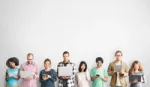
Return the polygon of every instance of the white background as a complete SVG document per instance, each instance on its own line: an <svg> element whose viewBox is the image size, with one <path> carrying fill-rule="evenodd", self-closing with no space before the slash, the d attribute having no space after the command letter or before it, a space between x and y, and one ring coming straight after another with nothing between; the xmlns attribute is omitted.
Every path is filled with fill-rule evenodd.
<svg viewBox="0 0 150 87"><path fill-rule="evenodd" d="M27 53L32 52L35 56L34 60L39 65L39 70L43 69L43 62L45 58L50 58L52 61L52 68L56 69L56 66L58 62L62 61L62 54L65 50L69 51L71 55L70 59L78 66L78 65L81 60L85 60L88 64L89 70L95 65L95 58L99 56L103 57L104 61L103 67L107 69L108 65L111 61L115 59L114 54L116 50L122 50L124 54L123 60L130 66L133 60L139 60L144 66L144 71L147 77L148 82L143 86L146 87L150 86L149 79L150 81L149 67L150 47L150 0L58 0L46 0L48 1L40 0L0 0L0 61L0 87L4 87L5 82L4 78L6 67L5 63L8 58L14 56L19 58L21 64L25 62ZM109 84L109 82L106 83Z"/></svg>

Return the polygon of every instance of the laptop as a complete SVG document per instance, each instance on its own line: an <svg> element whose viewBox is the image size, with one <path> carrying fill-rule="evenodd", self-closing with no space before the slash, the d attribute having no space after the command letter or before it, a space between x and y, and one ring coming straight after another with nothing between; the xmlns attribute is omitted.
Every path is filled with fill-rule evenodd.
<svg viewBox="0 0 150 87"><path fill-rule="evenodd" d="M141 82L142 76L140 75L129 75L129 82L134 83Z"/></svg>
<svg viewBox="0 0 150 87"><path fill-rule="evenodd" d="M65 67L58 67L58 76L72 76L73 74L73 72L72 74L73 70L71 66L67 66Z"/></svg>
<svg viewBox="0 0 150 87"><path fill-rule="evenodd" d="M33 78L33 76L32 72L26 71L20 71L20 74L21 78L25 78L28 77Z"/></svg>

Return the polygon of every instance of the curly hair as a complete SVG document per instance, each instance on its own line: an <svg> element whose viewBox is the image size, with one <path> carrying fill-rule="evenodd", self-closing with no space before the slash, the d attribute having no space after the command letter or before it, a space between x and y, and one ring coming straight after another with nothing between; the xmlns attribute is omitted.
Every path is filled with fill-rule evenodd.
<svg viewBox="0 0 150 87"><path fill-rule="evenodd" d="M6 62L6 66L10 67L9 61L10 62L14 62L17 67L19 65L19 61L18 58L14 57L9 58Z"/></svg>

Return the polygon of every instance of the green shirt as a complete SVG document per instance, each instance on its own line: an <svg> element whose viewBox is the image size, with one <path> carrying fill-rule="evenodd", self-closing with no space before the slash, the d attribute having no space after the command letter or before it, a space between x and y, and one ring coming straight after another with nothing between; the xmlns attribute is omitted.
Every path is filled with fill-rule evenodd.
<svg viewBox="0 0 150 87"><path fill-rule="evenodd" d="M108 75L107 71L103 68L97 69L98 68L93 68L91 71L91 77L96 76L98 74L103 77L108 77ZM97 78L97 79L93 81L92 86L93 87L105 87L105 83L101 78Z"/></svg>

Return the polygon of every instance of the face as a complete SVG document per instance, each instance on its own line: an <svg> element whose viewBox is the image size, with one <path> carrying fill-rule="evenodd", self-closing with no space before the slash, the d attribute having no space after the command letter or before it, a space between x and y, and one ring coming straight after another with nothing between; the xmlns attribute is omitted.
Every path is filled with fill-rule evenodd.
<svg viewBox="0 0 150 87"><path fill-rule="evenodd" d="M33 57L34 56L30 55L28 56L27 57L27 61L30 65L33 61Z"/></svg>
<svg viewBox="0 0 150 87"><path fill-rule="evenodd" d="M85 64L82 64L81 67L82 70L85 70Z"/></svg>
<svg viewBox="0 0 150 87"><path fill-rule="evenodd" d="M97 62L97 67L103 66L101 65L104 64L100 61Z"/></svg>
<svg viewBox="0 0 150 87"><path fill-rule="evenodd" d="M134 69L139 69L139 64L135 64L134 67Z"/></svg>
<svg viewBox="0 0 150 87"><path fill-rule="evenodd" d="M120 61L122 56L122 54L120 52L115 55L117 61Z"/></svg>
<svg viewBox="0 0 150 87"><path fill-rule="evenodd" d="M10 61L9 64L11 68L14 68L15 67L15 63Z"/></svg>
<svg viewBox="0 0 150 87"><path fill-rule="evenodd" d="M65 54L63 55L64 61L68 61L69 59L69 54Z"/></svg>
<svg viewBox="0 0 150 87"><path fill-rule="evenodd" d="M51 65L49 61L46 61L44 64L45 69L51 68L50 67Z"/></svg>

